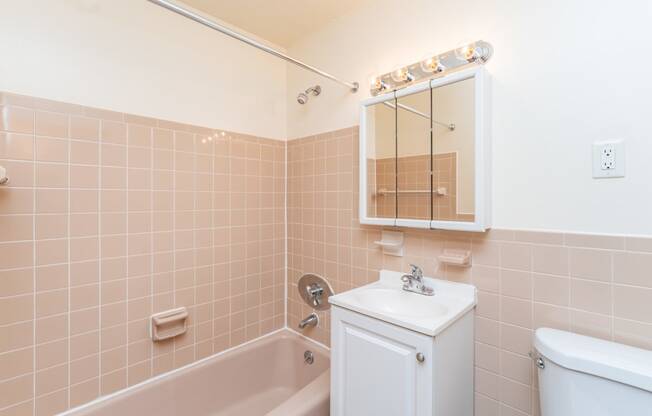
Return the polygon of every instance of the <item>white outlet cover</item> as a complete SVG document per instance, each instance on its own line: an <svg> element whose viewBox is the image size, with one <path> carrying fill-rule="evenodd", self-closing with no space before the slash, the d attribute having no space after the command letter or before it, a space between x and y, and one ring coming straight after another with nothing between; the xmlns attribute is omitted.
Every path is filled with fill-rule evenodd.
<svg viewBox="0 0 652 416"><path fill-rule="evenodd" d="M593 178L620 178L625 176L625 148L623 140L612 140L593 143Z"/></svg>

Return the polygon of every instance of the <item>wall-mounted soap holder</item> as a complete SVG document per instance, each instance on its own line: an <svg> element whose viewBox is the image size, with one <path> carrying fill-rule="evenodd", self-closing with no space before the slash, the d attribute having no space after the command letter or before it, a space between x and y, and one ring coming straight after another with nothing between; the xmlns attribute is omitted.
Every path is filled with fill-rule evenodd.
<svg viewBox="0 0 652 416"><path fill-rule="evenodd" d="M179 308L173 309L154 314L151 316L150 325L150 334L153 341L160 341L172 338L187 332L187 325L188 311L184 306Z"/></svg>
<svg viewBox="0 0 652 416"><path fill-rule="evenodd" d="M0 186L3 185L7 184L9 181L9 179L6 174L6 169L2 166L0 166Z"/></svg>
<svg viewBox="0 0 652 416"><path fill-rule="evenodd" d="M383 250L383 254L402 257L403 253L404 239L403 232L397 231L392 231L382 230L381 240L373 242L377 245L381 246Z"/></svg>
<svg viewBox="0 0 652 416"><path fill-rule="evenodd" d="M469 267L471 264L471 251L465 250L457 250L447 249L449 250L444 250L443 254L438 256L438 261L442 264L461 267Z"/></svg>

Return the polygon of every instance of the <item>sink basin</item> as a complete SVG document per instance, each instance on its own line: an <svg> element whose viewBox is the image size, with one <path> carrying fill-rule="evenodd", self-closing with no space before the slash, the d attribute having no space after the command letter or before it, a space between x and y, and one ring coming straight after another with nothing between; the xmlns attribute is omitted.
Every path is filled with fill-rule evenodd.
<svg viewBox="0 0 652 416"><path fill-rule="evenodd" d="M352 293L352 299L384 313L409 317L434 317L443 315L448 311L444 305L434 302L428 297L414 293L385 288L380 288L370 287L370 288Z"/></svg>
<svg viewBox="0 0 652 416"><path fill-rule="evenodd" d="M470 310L474 308L477 302L476 290L474 286L424 277L424 283L434 289L434 296L426 296L401 289L403 284L400 279L403 273L385 270L380 270L379 280L371 284L329 297L329 302L336 307L341 307L415 331L431 336L435 336Z"/></svg>

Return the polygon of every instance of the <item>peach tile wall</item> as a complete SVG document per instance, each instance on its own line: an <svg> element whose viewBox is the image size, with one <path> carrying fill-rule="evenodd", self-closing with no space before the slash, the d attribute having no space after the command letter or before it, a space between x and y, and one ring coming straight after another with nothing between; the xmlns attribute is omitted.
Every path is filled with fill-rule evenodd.
<svg viewBox="0 0 652 416"><path fill-rule="evenodd" d="M357 220L358 182L357 127L291 141L288 149L288 326L296 328L299 320L311 312L299 299L295 283L304 272L315 272L327 277L337 293L375 280L379 269L407 270L408 263L420 264L428 275L477 285L479 302L476 312L476 416L509 415L538 415L538 396L535 370L528 356L534 329L541 326L555 327L652 349L652 239L504 230L493 230L485 234L418 230L405 230L406 256L401 258L386 256L372 243L380 238L380 228L360 226ZM473 267L463 268L437 265L436 255L446 248L464 248L473 252ZM329 343L329 313L322 313L321 326L304 332L322 343Z"/></svg>
<svg viewBox="0 0 652 416"><path fill-rule="evenodd" d="M0 164L7 167L11 182L0 189L0 415L47 415L57 413L284 326L285 248L285 142L218 132L202 128L10 94L0 94ZM177 306L187 306L191 313L188 333L170 342L153 344L148 337L148 315Z"/></svg>

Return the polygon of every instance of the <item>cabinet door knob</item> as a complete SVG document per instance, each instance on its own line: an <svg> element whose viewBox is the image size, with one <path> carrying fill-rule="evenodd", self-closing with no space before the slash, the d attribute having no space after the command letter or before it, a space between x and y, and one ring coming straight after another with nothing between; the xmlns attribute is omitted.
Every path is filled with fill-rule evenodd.
<svg viewBox="0 0 652 416"><path fill-rule="evenodd" d="M416 355L416 359L419 363L423 363L425 361L425 357L423 353L419 352Z"/></svg>

